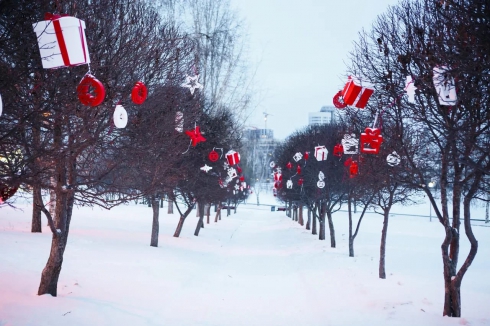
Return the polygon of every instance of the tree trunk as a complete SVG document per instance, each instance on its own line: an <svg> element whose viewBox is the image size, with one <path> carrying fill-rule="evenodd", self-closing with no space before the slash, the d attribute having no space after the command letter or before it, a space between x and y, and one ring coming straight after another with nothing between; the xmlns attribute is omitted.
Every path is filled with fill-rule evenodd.
<svg viewBox="0 0 490 326"><path fill-rule="evenodd" d="M167 214L173 214L173 201L169 198L167 199L168 205L168 209Z"/></svg>
<svg viewBox="0 0 490 326"><path fill-rule="evenodd" d="M49 203L49 213L51 214L53 221L56 220L56 191L55 193L56 182L55 178L52 176L50 177L50 181L52 188L50 188L49 192L50 196Z"/></svg>
<svg viewBox="0 0 490 326"><path fill-rule="evenodd" d="M303 204L300 204L299 207L299 223L302 227L304 225L303 212Z"/></svg>
<svg viewBox="0 0 490 326"><path fill-rule="evenodd" d="M196 236L200 235L199 234L200 229L204 227L204 222L203 224L204 216L204 204L201 202L199 202L198 208L199 218L194 235Z"/></svg>
<svg viewBox="0 0 490 326"><path fill-rule="evenodd" d="M318 208L319 212L319 219L320 229L319 236L319 240L325 240L325 203L323 203L321 202Z"/></svg>
<svg viewBox="0 0 490 326"><path fill-rule="evenodd" d="M33 184L33 210L32 214L31 231L33 233L41 233L42 231L41 210L41 206L43 205L42 194L40 185L35 184L34 186Z"/></svg>
<svg viewBox="0 0 490 326"><path fill-rule="evenodd" d="M389 212L390 211L386 210L384 212L384 216L382 232L381 238L380 249L379 271L379 278L384 279L386 279L385 264L386 241L387 237L387 233L389 217Z"/></svg>
<svg viewBox="0 0 490 326"><path fill-rule="evenodd" d="M230 206L231 206L231 202L229 199L227 202L227 216L230 216L231 215L231 211Z"/></svg>
<svg viewBox="0 0 490 326"><path fill-rule="evenodd" d="M221 212L221 205L217 208L215 218L215 223L219 222L218 221L218 216L220 216Z"/></svg>
<svg viewBox="0 0 490 326"><path fill-rule="evenodd" d="M311 218L311 210L309 206L308 205L307 211L307 215L308 217L306 225L306 230L310 230Z"/></svg>
<svg viewBox="0 0 490 326"><path fill-rule="evenodd" d="M353 244L354 242L352 230L352 210L351 199L351 195L349 192L348 203L348 209L349 229L349 257L354 257L354 248Z"/></svg>
<svg viewBox="0 0 490 326"><path fill-rule="evenodd" d="M150 200L151 200L151 202L153 213L152 229L150 246L157 247L158 247L159 227L159 200L154 196L152 196Z"/></svg>
<svg viewBox="0 0 490 326"><path fill-rule="evenodd" d="M331 248L336 248L335 230L334 227L333 223L332 214L330 210L327 210L326 212L328 223L330 235L331 244Z"/></svg>
<svg viewBox="0 0 490 326"><path fill-rule="evenodd" d="M184 213L184 214L180 216L179 222L173 236L175 237L179 237L183 227L183 225L187 216L190 214L193 208L191 206L187 208L187 209ZM172 203L173 205L173 202Z"/></svg>
<svg viewBox="0 0 490 326"><path fill-rule="evenodd" d="M312 234L315 235L317 234L317 230L316 221L317 217L316 212L316 204L315 207L313 209L312 216L313 214L312 219Z"/></svg>
<svg viewBox="0 0 490 326"><path fill-rule="evenodd" d="M199 203L196 203L196 217L200 217L199 212L200 208L199 205L200 207Z"/></svg>
<svg viewBox="0 0 490 326"><path fill-rule="evenodd" d="M211 223L210 222L210 209L211 205L210 204L206 204L205 207L206 214L207 220L207 224Z"/></svg>
<svg viewBox="0 0 490 326"><path fill-rule="evenodd" d="M164 200L163 196L160 200L160 208L163 208Z"/></svg>

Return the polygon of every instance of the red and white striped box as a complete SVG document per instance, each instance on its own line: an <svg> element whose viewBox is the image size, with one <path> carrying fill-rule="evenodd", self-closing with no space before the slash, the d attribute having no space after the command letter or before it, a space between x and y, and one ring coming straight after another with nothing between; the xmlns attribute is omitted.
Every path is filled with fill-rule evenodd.
<svg viewBox="0 0 490 326"><path fill-rule="evenodd" d="M374 88L371 83L361 82L358 78L350 76L342 92L342 96L345 104L350 106L354 106L361 109L365 108L370 97L374 93Z"/></svg>

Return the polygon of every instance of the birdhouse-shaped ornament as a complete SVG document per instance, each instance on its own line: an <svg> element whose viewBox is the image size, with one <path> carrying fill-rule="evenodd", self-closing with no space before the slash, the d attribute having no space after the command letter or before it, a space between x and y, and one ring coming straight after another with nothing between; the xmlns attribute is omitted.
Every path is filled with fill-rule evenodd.
<svg viewBox="0 0 490 326"><path fill-rule="evenodd" d="M292 189L293 185L293 184L292 180L287 180L287 181L286 185L287 189Z"/></svg>
<svg viewBox="0 0 490 326"><path fill-rule="evenodd" d="M370 97L374 93L374 88L372 84L365 82L361 82L361 80L356 77L350 76L341 94L343 98L343 102L347 105L351 106L355 106L356 108L363 109L366 105Z"/></svg>
<svg viewBox="0 0 490 326"><path fill-rule="evenodd" d="M297 152L293 157L293 158L295 161L296 162L297 162L302 159L303 155L299 152Z"/></svg>
<svg viewBox="0 0 490 326"><path fill-rule="evenodd" d="M353 154L358 154L359 140L355 138L355 134L345 134L343 140L342 138L341 142L343 149L343 153L352 155Z"/></svg>
<svg viewBox="0 0 490 326"><path fill-rule="evenodd" d="M316 146L315 149L315 157L318 161L322 161L327 160L328 151L325 146Z"/></svg>
<svg viewBox="0 0 490 326"><path fill-rule="evenodd" d="M227 152L226 157L228 164L231 166L238 164L240 161L240 155L238 152L231 150Z"/></svg>
<svg viewBox="0 0 490 326"><path fill-rule="evenodd" d="M449 68L445 66L437 66L433 68L433 81L436 91L438 95L439 105L452 106L456 104L457 98L455 83L454 78L449 75Z"/></svg>
<svg viewBox="0 0 490 326"><path fill-rule="evenodd" d="M343 146L340 144L338 144L334 146L333 155L339 157L341 157L343 155L344 151Z"/></svg>
<svg viewBox="0 0 490 326"><path fill-rule="evenodd" d="M380 147L382 142L383 142L383 138L380 134L380 130L377 128L366 128L364 133L361 133L360 139L361 145L361 153L372 154L379 154ZM370 146L367 148L364 146L366 145Z"/></svg>
<svg viewBox="0 0 490 326"><path fill-rule="evenodd" d="M85 22L77 18L69 16L63 16L46 13L45 20L33 24L33 29L36 34L42 62L43 68L47 69L82 65L90 63L89 53L85 35Z"/></svg>
<svg viewBox="0 0 490 326"><path fill-rule="evenodd" d="M356 161L352 161L349 168L350 178L351 178L355 177L358 173L358 165Z"/></svg>
<svg viewBox="0 0 490 326"><path fill-rule="evenodd" d="M230 167L227 172L229 178L232 179L236 178L238 175L236 170L232 167Z"/></svg>

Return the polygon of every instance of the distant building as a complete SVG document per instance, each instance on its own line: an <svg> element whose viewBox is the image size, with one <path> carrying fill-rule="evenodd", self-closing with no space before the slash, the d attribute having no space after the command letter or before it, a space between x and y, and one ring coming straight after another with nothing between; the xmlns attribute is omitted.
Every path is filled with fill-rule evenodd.
<svg viewBox="0 0 490 326"><path fill-rule="evenodd" d="M310 112L309 115L309 119L308 124L311 125L318 125L323 124L334 123L335 121L335 116L336 108L333 106L323 106L320 111L321 112Z"/></svg>
<svg viewBox="0 0 490 326"><path fill-rule="evenodd" d="M244 137L248 140L271 139L272 141L273 137L273 130L269 129L249 129L244 131Z"/></svg>

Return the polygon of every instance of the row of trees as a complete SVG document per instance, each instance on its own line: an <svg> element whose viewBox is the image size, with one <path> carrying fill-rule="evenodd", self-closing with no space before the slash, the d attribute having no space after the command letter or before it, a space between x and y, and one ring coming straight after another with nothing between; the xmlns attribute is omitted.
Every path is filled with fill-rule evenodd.
<svg viewBox="0 0 490 326"><path fill-rule="evenodd" d="M292 136L278 154L282 165L299 149L298 145L308 141L309 145L324 144L331 150L342 134L354 132L357 136L376 121L375 127L380 128L384 139L379 155L364 155L358 158L360 175L351 178L342 173L342 163L330 157L321 169L327 176L325 189L282 190L281 195L284 200L299 200L316 211L320 224L320 239L324 238L322 232L323 214L332 212L331 203L348 205L349 215L349 253L353 256L353 241L359 229L360 219L353 233L351 210L352 201L360 202L363 209L360 220L367 206L377 206L384 216L380 253L380 277L384 277L384 252L390 207L396 202L408 203L413 192L422 192L428 197L445 232L441 248L445 289L443 316L461 317L461 282L477 253L478 245L470 224L472 202L489 200L488 181L490 157L490 99L487 89L490 82L490 7L485 0L455 0L447 1L419 0L413 1L403 0L396 6L391 7L374 22L371 30L361 32L350 57L348 73L375 85L375 92L365 110L347 109L340 115L341 126L313 127ZM456 104L440 102L440 88L450 88L454 86L457 96ZM403 95L406 87L405 82L407 76L412 77L416 88L415 103L411 103ZM461 261L460 254L461 226L463 222L464 233L471 245L469 253ZM387 166L384 160L394 150L401 156L401 163L394 167ZM445 68L444 80L434 82L433 68ZM439 205L427 184L435 181L438 185ZM304 176L306 182L309 164L313 180L318 172L309 161ZM329 221L332 240L334 234ZM316 206L309 204L314 199Z"/></svg>
<svg viewBox="0 0 490 326"><path fill-rule="evenodd" d="M182 21L169 18L171 8L157 5L150 1L115 0L27 1L0 0L0 87L5 111L0 120L0 181L8 187L32 192L34 197L32 232L41 232L41 211L46 217L53 235L50 255L43 271L38 294L57 295L57 282L61 269L74 205L96 205L109 208L139 197L148 198L153 208L152 246L158 246L159 199L165 196L176 204L182 218L174 236L179 235L184 219L197 202L202 213L195 235L203 226L203 207L207 204L243 199L244 191L234 192L231 183L220 188L219 181L227 176L220 160L213 166L206 157L214 147L239 149L240 145L236 115L244 110L244 105L237 105L230 94L244 98L248 96L247 90L237 90L223 74L234 74L236 61L243 65L243 60L229 55L244 42L237 33L239 27L229 16L230 10L227 1L203 4L195 3L192 12L205 11L214 14L195 17L205 27L186 28ZM66 13L84 20L86 24L86 36L92 64L83 66L52 70L43 70L32 24L42 20L45 12ZM87 70L101 81L106 90L105 100L99 107L86 107L79 103L75 89ZM138 107L130 101L131 88L137 80L142 80L149 89L148 100ZM186 75L204 75L205 91L192 93L181 87ZM116 129L112 121L115 104L123 105L128 112L129 121L126 129ZM203 48L202 39L210 34L227 35L219 51L209 55L210 48ZM187 135L177 130L180 125L185 131L200 126L206 141L192 148ZM51 189L55 196L54 214L47 209L42 196L42 189ZM214 168L208 174L199 169L206 163ZM209 95L208 82L216 92ZM172 2L177 9L179 2Z"/></svg>

